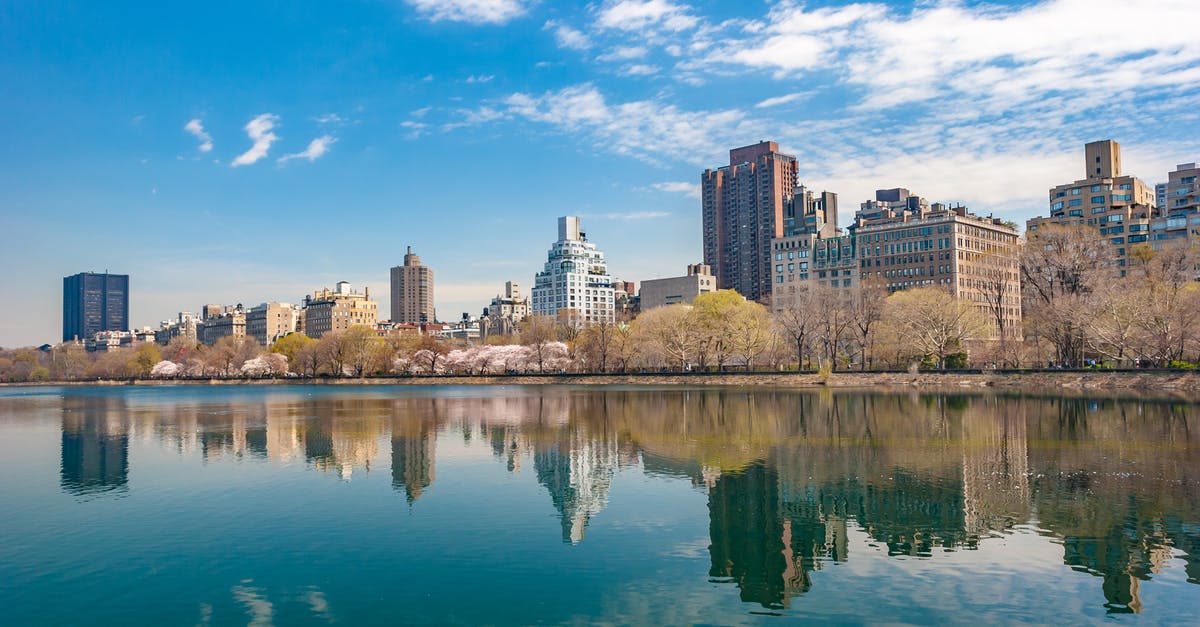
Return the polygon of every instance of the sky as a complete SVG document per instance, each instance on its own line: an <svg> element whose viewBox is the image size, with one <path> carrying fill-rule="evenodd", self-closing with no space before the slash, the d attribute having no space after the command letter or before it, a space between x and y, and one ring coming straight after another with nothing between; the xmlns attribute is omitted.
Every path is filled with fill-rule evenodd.
<svg viewBox="0 0 1200 627"><path fill-rule="evenodd" d="M1082 144L1109 137L1122 143L1125 170L1154 185L1179 163L1200 161L1200 40L1194 32L1195 0L1050 0L1006 3L932 0L888 3L600 0L587 4L532 0L409 0L158 3L0 0L0 291L17 297L0 311L0 346L34 345L61 337L61 278L84 270L130 274L132 324L140 328L211 303L299 302L305 294L343 280L369 287L388 317L388 271L410 245L435 272L435 305L442 320L478 313L509 279L529 288L556 234L556 217L579 214L590 240L606 253L612 275L628 281L679 275L701 258L699 173L728 162L728 149L770 139L798 158L803 183L840 194L842 224L879 188L906 187L930 199L1021 222L1044 211L1049 187L1082 178Z"/></svg>

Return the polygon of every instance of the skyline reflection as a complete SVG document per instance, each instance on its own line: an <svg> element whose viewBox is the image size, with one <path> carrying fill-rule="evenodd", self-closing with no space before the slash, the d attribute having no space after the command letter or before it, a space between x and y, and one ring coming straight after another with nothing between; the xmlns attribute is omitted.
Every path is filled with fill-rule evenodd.
<svg viewBox="0 0 1200 627"><path fill-rule="evenodd" d="M864 548L849 539L859 529L890 557L936 559L946 551L970 551L1028 524L1061 544L1063 566L1097 577L1108 613L1142 612L1142 586L1181 558L1190 585L1200 583L1200 461L1191 426L1197 407L1173 402L927 394L866 394L756 390L610 390L549 389L497 397L404 396L399 398L272 395L251 400L179 403L130 402L120 395L64 395L61 407L61 490L87 499L138 490L130 478L130 440L156 442L160 448L211 463L296 464L349 481L385 464L393 490L415 508L438 491L438 448L452 441L484 449L506 472L528 477L544 490L561 524L561 541L572 546L586 541L588 528L602 521L609 501L620 496L613 482L623 471L636 467L649 476L685 478L708 504L710 581L735 586L742 601L770 609L787 609L821 586L819 571L854 559Z"/></svg>

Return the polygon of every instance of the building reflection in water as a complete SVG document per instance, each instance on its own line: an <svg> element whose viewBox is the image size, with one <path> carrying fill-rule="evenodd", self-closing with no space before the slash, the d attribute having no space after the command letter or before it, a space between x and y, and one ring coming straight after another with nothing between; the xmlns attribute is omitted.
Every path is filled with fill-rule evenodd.
<svg viewBox="0 0 1200 627"><path fill-rule="evenodd" d="M129 462L129 438L127 428L122 422L125 416L123 399L119 397L86 398L64 398L61 426L61 453L60 484L65 492L79 496L126 490L128 484Z"/></svg>
<svg viewBox="0 0 1200 627"><path fill-rule="evenodd" d="M946 551L972 550L1019 525L1032 525L1061 542L1064 566L1097 577L1109 613L1140 612L1142 584L1181 558L1190 584L1200 583L1200 451L1190 426L1196 407L1163 402L920 394L876 395L725 390L595 391L551 389L496 397L270 397L261 403L127 406L120 395L68 396L63 400L61 489L75 495L127 489L130 437L149 437L169 448L213 462L242 460L282 464L295 462L348 479L373 468L390 437L391 487L412 503L434 488L438 435L460 434L466 447L483 445L509 473L526 473L545 488L560 520L562 542L579 544L607 506L615 477L625 468L640 464L647 475L685 478L707 495L709 514L709 578L736 586L742 600L769 608L788 608L820 582L816 574L829 564L854 559L856 550L940 560ZM866 532L873 546L850 545L851 530Z"/></svg>

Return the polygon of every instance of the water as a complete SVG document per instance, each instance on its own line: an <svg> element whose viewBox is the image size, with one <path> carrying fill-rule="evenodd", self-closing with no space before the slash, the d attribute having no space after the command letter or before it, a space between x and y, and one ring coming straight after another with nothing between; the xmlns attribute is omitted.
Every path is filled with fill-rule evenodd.
<svg viewBox="0 0 1200 627"><path fill-rule="evenodd" d="M771 624L801 619L849 623L1196 623L1200 604L1200 464L1196 405L1167 402L1027 397L807 392L735 389L507 387L282 387L0 388L0 624L301 624L458 623Z"/></svg>

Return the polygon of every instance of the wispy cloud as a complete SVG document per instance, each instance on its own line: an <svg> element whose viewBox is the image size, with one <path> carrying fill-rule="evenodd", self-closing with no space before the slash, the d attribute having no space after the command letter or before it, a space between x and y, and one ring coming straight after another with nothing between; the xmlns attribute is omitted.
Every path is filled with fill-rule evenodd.
<svg viewBox="0 0 1200 627"><path fill-rule="evenodd" d="M442 131L451 131L460 128L480 125L497 120L505 118L506 114L503 112L488 106L484 106L477 109L460 109L456 112L460 120L453 122L446 123L441 126Z"/></svg>
<svg viewBox="0 0 1200 627"><path fill-rule="evenodd" d="M766 108L778 106L795 102L807 99L812 96L812 92L795 92L790 94L764 99L755 105L756 108Z"/></svg>
<svg viewBox="0 0 1200 627"><path fill-rule="evenodd" d="M658 29L670 31L680 31L694 27L699 21L695 16L691 15L689 7L664 0L611 0L601 7L597 15L597 24L601 27L629 31L642 31L652 29Z"/></svg>
<svg viewBox="0 0 1200 627"><path fill-rule="evenodd" d="M347 119L335 113L330 113L313 117L312 119L319 124L324 124L341 125L347 123Z"/></svg>
<svg viewBox="0 0 1200 627"><path fill-rule="evenodd" d="M405 139L414 140L428 134L428 124L412 120L406 120L399 123L400 127L408 131L405 135Z"/></svg>
<svg viewBox="0 0 1200 627"><path fill-rule="evenodd" d="M591 47L591 42L587 36L581 31L555 20L550 20L545 23L543 29L553 32L557 45L561 48L580 51L586 50Z"/></svg>
<svg viewBox="0 0 1200 627"><path fill-rule="evenodd" d="M619 74L625 76L651 76L659 73L662 69L656 65L648 64L631 64L622 67L618 71Z"/></svg>
<svg viewBox="0 0 1200 627"><path fill-rule="evenodd" d="M486 83L490 82L495 78L494 75L471 75L464 81L469 84L482 83Z"/></svg>
<svg viewBox="0 0 1200 627"><path fill-rule="evenodd" d="M279 137L272 132L279 120L279 115L264 113L253 118L244 128L247 134L253 142L251 148L233 160L230 166L235 167L253 164L267 156L270 147Z"/></svg>
<svg viewBox="0 0 1200 627"><path fill-rule="evenodd" d="M524 14L527 9L526 4L518 0L407 0L409 4L427 19L434 22L443 21L465 22L475 24L504 24Z"/></svg>
<svg viewBox="0 0 1200 627"><path fill-rule="evenodd" d="M329 151L331 145L337 141L335 137L329 135L325 135L312 140L304 151L285 155L279 158L277 162L282 163L296 159L306 159L312 162L324 155Z"/></svg>
<svg viewBox="0 0 1200 627"><path fill-rule="evenodd" d="M699 183L692 183L679 181L677 182L662 182L653 184L651 187L656 190L672 193L681 193L693 198L699 199L701 195L701 191Z"/></svg>
<svg viewBox="0 0 1200 627"><path fill-rule="evenodd" d="M191 119L184 125L184 130L195 137L201 142L197 149L201 152L204 153L210 152L213 147L213 142L210 134L206 132L200 119Z"/></svg>

